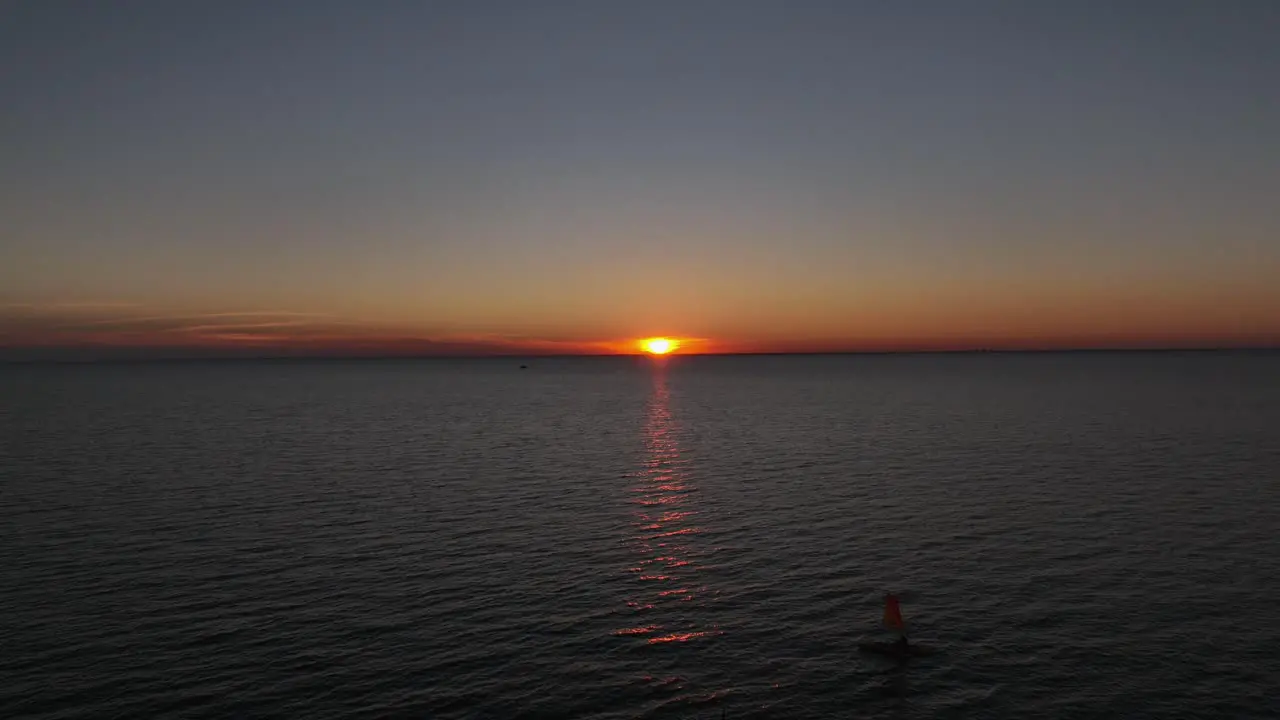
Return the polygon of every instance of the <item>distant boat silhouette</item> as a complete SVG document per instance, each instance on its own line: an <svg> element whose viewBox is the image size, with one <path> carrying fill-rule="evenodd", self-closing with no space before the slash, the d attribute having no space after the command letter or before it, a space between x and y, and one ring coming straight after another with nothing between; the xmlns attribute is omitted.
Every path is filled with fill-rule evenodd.
<svg viewBox="0 0 1280 720"><path fill-rule="evenodd" d="M528 366L523 364L521 366L520 364L520 369L528 369Z"/></svg>

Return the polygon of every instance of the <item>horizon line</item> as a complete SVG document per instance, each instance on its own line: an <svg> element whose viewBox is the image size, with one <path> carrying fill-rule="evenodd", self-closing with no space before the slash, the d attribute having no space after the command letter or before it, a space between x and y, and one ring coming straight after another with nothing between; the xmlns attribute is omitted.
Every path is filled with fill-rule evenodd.
<svg viewBox="0 0 1280 720"><path fill-rule="evenodd" d="M537 359L555 359L646 358L659 363L675 358L776 357L927 355L1060 354L1147 353L1261 353L1280 352L1280 344L1262 345L1041 348L987 348L941 349L713 352L703 353L674 353L657 356L644 353L530 353L396 354L367 355L334 353L324 354L200 355L146 355L82 357L5 357L0 352L0 364L70 364L180 362L330 361L502 360Z"/></svg>

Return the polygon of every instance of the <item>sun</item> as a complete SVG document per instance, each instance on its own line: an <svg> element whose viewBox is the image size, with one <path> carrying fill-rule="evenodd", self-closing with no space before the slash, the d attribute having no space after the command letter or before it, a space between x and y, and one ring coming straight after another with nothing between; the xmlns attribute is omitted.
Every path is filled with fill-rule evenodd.
<svg viewBox="0 0 1280 720"><path fill-rule="evenodd" d="M645 352L655 355L664 355L670 353L679 347L679 343L675 340L669 338L659 337L645 339L640 342L640 346Z"/></svg>

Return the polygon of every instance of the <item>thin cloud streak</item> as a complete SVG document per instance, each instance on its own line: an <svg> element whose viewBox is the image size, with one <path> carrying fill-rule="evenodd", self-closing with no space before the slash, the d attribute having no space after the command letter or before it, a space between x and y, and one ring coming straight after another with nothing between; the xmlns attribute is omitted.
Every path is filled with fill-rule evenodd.
<svg viewBox="0 0 1280 720"><path fill-rule="evenodd" d="M294 356L609 354L628 351L630 341L586 341L540 338L522 334L425 332L419 328L340 317L332 314L283 310L258 310L134 315L113 313L108 317L85 318L69 309L31 303L18 308L0 308L0 351L25 356L80 354L84 357L129 355L214 357L250 354Z"/></svg>
<svg viewBox="0 0 1280 720"><path fill-rule="evenodd" d="M167 329L166 332L177 332L200 333L217 332L230 330L272 329L290 327L315 327L317 323L305 321L278 321L276 322L241 323L205 324L199 325L181 326Z"/></svg>
<svg viewBox="0 0 1280 720"><path fill-rule="evenodd" d="M162 315L104 319L89 324L106 325L117 323L151 323L158 322L243 317L298 317L335 318L336 316L326 313L266 310L259 311L227 312L188 314Z"/></svg>
<svg viewBox="0 0 1280 720"><path fill-rule="evenodd" d="M137 303L108 301L104 302L82 301L69 302L37 303L22 302L4 303L0 304L0 310L60 311L71 310L100 310L133 308L142 307Z"/></svg>

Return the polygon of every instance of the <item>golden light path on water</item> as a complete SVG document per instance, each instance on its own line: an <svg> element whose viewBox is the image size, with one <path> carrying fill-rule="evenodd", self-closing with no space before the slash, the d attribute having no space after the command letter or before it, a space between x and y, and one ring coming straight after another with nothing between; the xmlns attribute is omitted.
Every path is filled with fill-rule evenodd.
<svg viewBox="0 0 1280 720"><path fill-rule="evenodd" d="M653 388L643 435L646 448L645 462L631 489L633 535L631 541L640 558L626 570L633 578L633 596L627 600L628 617L638 622L615 631L614 635L642 637L650 645L685 642L720 634L717 628L699 623L698 617L707 588L699 582L700 554L693 542L703 529L698 525L697 489L689 480L679 444L679 426L672 417L666 367L660 364L653 368Z"/></svg>

